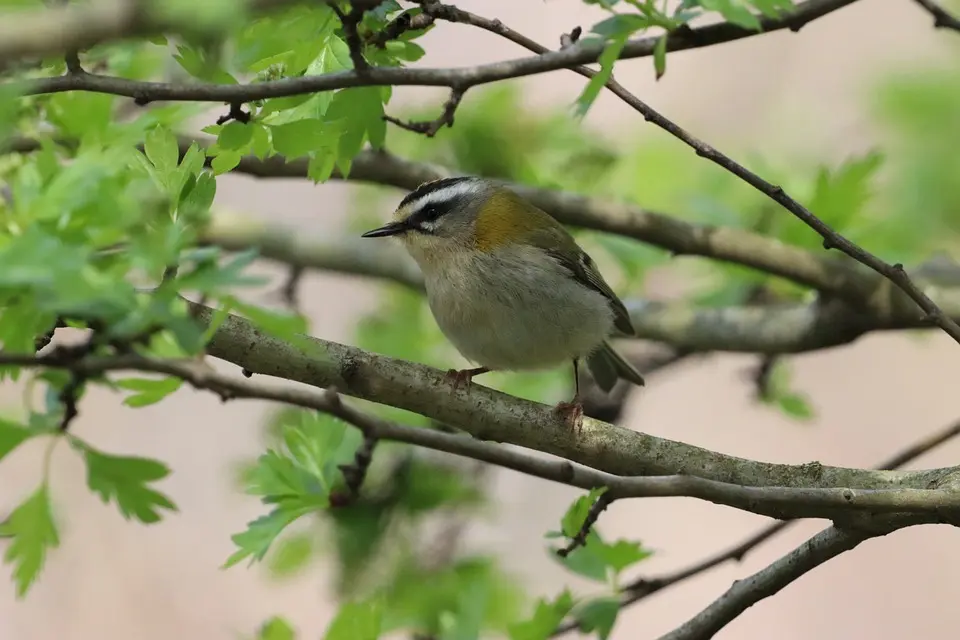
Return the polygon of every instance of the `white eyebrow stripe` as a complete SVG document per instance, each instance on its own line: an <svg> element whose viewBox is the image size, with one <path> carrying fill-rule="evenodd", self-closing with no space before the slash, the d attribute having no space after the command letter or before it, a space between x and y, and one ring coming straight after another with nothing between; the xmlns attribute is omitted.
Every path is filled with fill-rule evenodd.
<svg viewBox="0 0 960 640"><path fill-rule="evenodd" d="M477 192L480 185L471 180L467 180L443 188L435 191L430 192L411 203L410 214L411 216L430 204L435 204L448 201L459 197Z"/></svg>

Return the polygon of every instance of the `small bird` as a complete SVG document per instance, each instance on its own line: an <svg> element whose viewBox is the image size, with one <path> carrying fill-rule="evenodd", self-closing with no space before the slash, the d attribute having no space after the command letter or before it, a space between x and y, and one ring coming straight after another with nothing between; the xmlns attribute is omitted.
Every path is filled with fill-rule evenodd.
<svg viewBox="0 0 960 640"><path fill-rule="evenodd" d="M394 221L361 235L366 238L396 236L418 264L423 275L428 302L440 330L462 355L480 367L448 371L455 388L472 381L473 376L496 370L513 371L548 369L569 361L573 363L576 388L572 402L560 402L555 409L578 426L583 415L579 386L578 365L583 358L599 387L608 393L620 377L643 387L644 377L615 351L606 339L617 332L633 336L634 332L627 310L600 274L593 260L554 218L508 188L479 177L455 177L426 182L402 199L393 216Z"/></svg>

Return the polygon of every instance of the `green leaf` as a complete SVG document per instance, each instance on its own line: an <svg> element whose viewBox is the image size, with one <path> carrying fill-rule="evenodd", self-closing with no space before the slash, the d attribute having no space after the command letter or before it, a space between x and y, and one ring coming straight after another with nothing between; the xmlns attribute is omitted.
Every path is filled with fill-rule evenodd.
<svg viewBox="0 0 960 640"><path fill-rule="evenodd" d="M332 150L323 149L314 153L309 162L308 167L308 176L315 184L326 181L332 175L336 162L336 153Z"/></svg>
<svg viewBox="0 0 960 640"><path fill-rule="evenodd" d="M820 218L832 226L839 232L844 232L847 227L863 209L872 195L872 181L883 162L883 157L880 153L873 151L859 157L849 159L832 172L822 167L818 173L814 194L808 207Z"/></svg>
<svg viewBox="0 0 960 640"><path fill-rule="evenodd" d="M365 141L369 141L374 148L382 148L386 134L386 122L383 118L384 112L381 92L379 87L359 87L337 91L326 114L327 122L332 123L337 122L340 134L337 146L338 150L337 164L341 171L347 174L354 158L361 150Z"/></svg>
<svg viewBox="0 0 960 640"><path fill-rule="evenodd" d="M49 497L48 487L45 482L28 498L17 507L0 526L0 536L12 538L4 555L5 562L13 565L13 577L18 597L23 597L35 581L43 567L48 551L59 546L59 538Z"/></svg>
<svg viewBox="0 0 960 640"><path fill-rule="evenodd" d="M666 49L668 37L668 34L663 34L658 40L654 48L654 52L655 79L658 80L665 74L666 68Z"/></svg>
<svg viewBox="0 0 960 640"><path fill-rule="evenodd" d="M601 66L600 71L592 77L576 102L574 113L575 117L580 118L584 117L597 98L600 92L612 76L613 68L623 49L629 36L628 34L621 34L612 38L606 46L598 61Z"/></svg>
<svg viewBox="0 0 960 640"><path fill-rule="evenodd" d="M701 0L700 5L706 10L719 12L725 19L734 24L747 29L755 30L759 30L761 26L759 18L738 0Z"/></svg>
<svg viewBox="0 0 960 640"><path fill-rule="evenodd" d="M144 149L147 157L154 166L162 173L170 173L178 166L179 150L176 138L168 128L158 126L147 133L144 145Z"/></svg>
<svg viewBox="0 0 960 640"><path fill-rule="evenodd" d="M278 508L267 514L249 522L246 530L230 537L232 541L238 548L227 560L222 568L230 568L246 558L250 558L251 562L262 560L275 540L285 528L306 512L301 511Z"/></svg>
<svg viewBox="0 0 960 640"><path fill-rule="evenodd" d="M573 502L564 515L561 522L561 529L565 536L569 538L573 538L577 535L586 519L591 508L598 498L602 494L606 491L606 487L592 489L588 494L579 497Z"/></svg>
<svg viewBox="0 0 960 640"><path fill-rule="evenodd" d="M618 599L609 597L600 597L588 601L577 607L575 614L580 630L586 633L596 631L599 640L607 640L616 621L620 608L620 603Z"/></svg>
<svg viewBox="0 0 960 640"><path fill-rule="evenodd" d="M542 598L538 600L534 613L531 619L509 625L509 640L548 640L573 608L574 602L569 589L565 589L555 600L551 601Z"/></svg>
<svg viewBox="0 0 960 640"><path fill-rule="evenodd" d="M20 424L6 420L0 418L0 461L26 440L35 435L37 435L42 432L30 430Z"/></svg>
<svg viewBox="0 0 960 640"><path fill-rule="evenodd" d="M225 304L248 318L263 330L274 336L284 339L292 339L307 332L307 322L305 317L299 314L279 311L273 311L241 302L231 296L222 298Z"/></svg>
<svg viewBox="0 0 960 640"><path fill-rule="evenodd" d="M302 516L326 509L329 505L329 492L343 479L338 465L350 461L363 438L359 431L332 417L305 411L286 413L280 431L283 446L281 450L271 449L261 456L247 477L246 493L261 497L264 503L276 505L272 512L249 523L246 531L233 536L233 541L240 548L227 561L225 566L229 567L248 557L253 561L261 560L279 534L289 525Z"/></svg>
<svg viewBox="0 0 960 640"><path fill-rule="evenodd" d="M238 151L228 150L217 154L211 162L211 168L217 176L230 171L237 166L242 158L242 153Z"/></svg>
<svg viewBox="0 0 960 640"><path fill-rule="evenodd" d="M312 152L324 148L328 142L325 133L325 124L320 120L311 118L270 126L274 149L288 159L293 159L307 155Z"/></svg>
<svg viewBox="0 0 960 640"><path fill-rule="evenodd" d="M641 544L621 539L611 544L606 543L598 546L597 551L598 555L602 557L607 566L611 568L615 573L619 573L626 568L651 556L652 553L642 548Z"/></svg>
<svg viewBox="0 0 960 640"><path fill-rule="evenodd" d="M647 17L636 14L616 14L594 25L591 29L592 32L607 39L619 38L624 36L628 37L635 32L648 28L650 25L650 21Z"/></svg>
<svg viewBox="0 0 960 640"><path fill-rule="evenodd" d="M778 404L785 413L795 418L803 420L808 420L815 417L815 413L810 404L808 398L801 394L795 393L788 393L779 397Z"/></svg>
<svg viewBox="0 0 960 640"><path fill-rule="evenodd" d="M192 216L197 216L208 213L214 201L216 190L216 179L208 172L202 172L197 176L192 188L189 192L182 194L179 203L179 208L185 215Z"/></svg>
<svg viewBox="0 0 960 640"><path fill-rule="evenodd" d="M218 135L217 144L221 149L230 150L237 150L245 148L251 141L253 134L254 126L249 123L244 123L236 121L232 121L225 124Z"/></svg>
<svg viewBox="0 0 960 640"><path fill-rule="evenodd" d="M324 636L324 640L377 640L380 635L382 620L382 609L376 602L351 602L343 605L334 619L328 627Z"/></svg>
<svg viewBox="0 0 960 640"><path fill-rule="evenodd" d="M279 577L289 577L301 571L316 551L317 541L317 535L312 530L287 536L277 542L272 553L267 558L269 567L273 574Z"/></svg>
<svg viewBox="0 0 960 640"><path fill-rule="evenodd" d="M155 404L180 388L182 380L173 376L159 379L139 378L128 378L116 380L116 385L121 388L138 392L128 396L122 401L126 406L139 407Z"/></svg>
<svg viewBox="0 0 960 640"><path fill-rule="evenodd" d="M572 572L595 581L602 582L607 581L608 571L606 559L599 553L603 542L595 532L591 531L587 538L587 544L576 548L565 557L558 556L553 549L550 555Z"/></svg>
<svg viewBox="0 0 960 640"><path fill-rule="evenodd" d="M115 456L102 453L85 444L75 440L74 444L83 450L87 466L87 482L90 489L99 495L104 502L115 501L123 517L127 519L134 518L145 524L152 524L161 520L161 509L176 511L177 507L167 496L149 487L148 484L165 478L171 472L165 464L157 460L133 456Z"/></svg>
<svg viewBox="0 0 960 640"><path fill-rule="evenodd" d="M296 636L296 632L293 628L285 619L275 616L265 622L258 631L257 636L257 640L294 640Z"/></svg>

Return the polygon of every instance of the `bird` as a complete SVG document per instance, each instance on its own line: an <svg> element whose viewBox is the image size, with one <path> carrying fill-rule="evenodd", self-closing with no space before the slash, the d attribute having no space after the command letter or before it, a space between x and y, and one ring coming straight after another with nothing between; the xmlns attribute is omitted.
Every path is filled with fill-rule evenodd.
<svg viewBox="0 0 960 640"><path fill-rule="evenodd" d="M541 371L573 362L575 389L573 400L557 404L555 410L575 425L582 425L583 409L579 380L579 365L584 359L599 388L608 393L621 377L639 386L645 386L644 377L613 348L608 339L616 334L635 335L627 309L601 275L595 262L556 219L505 185L476 175L441 178L421 184L401 200L391 222L362 234L364 238L392 237L400 242L422 271L428 304L440 330L464 358L480 366L446 372L455 389L471 383L474 376L493 371Z"/></svg>

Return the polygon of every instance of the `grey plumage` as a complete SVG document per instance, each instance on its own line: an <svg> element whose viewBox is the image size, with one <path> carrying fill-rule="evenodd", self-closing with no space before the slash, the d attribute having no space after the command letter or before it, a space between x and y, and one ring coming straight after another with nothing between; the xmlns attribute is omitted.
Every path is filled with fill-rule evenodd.
<svg viewBox="0 0 960 640"><path fill-rule="evenodd" d="M634 334L626 309L598 271L593 261L557 221L514 193L482 178L453 178L426 184L405 197L396 211L394 222L371 232L366 236L397 235L423 272L429 305L441 330L465 358L491 370L533 370L554 367L569 361L584 361L600 388L609 392L620 377L643 386L643 377L611 347L607 339L616 334Z"/></svg>

